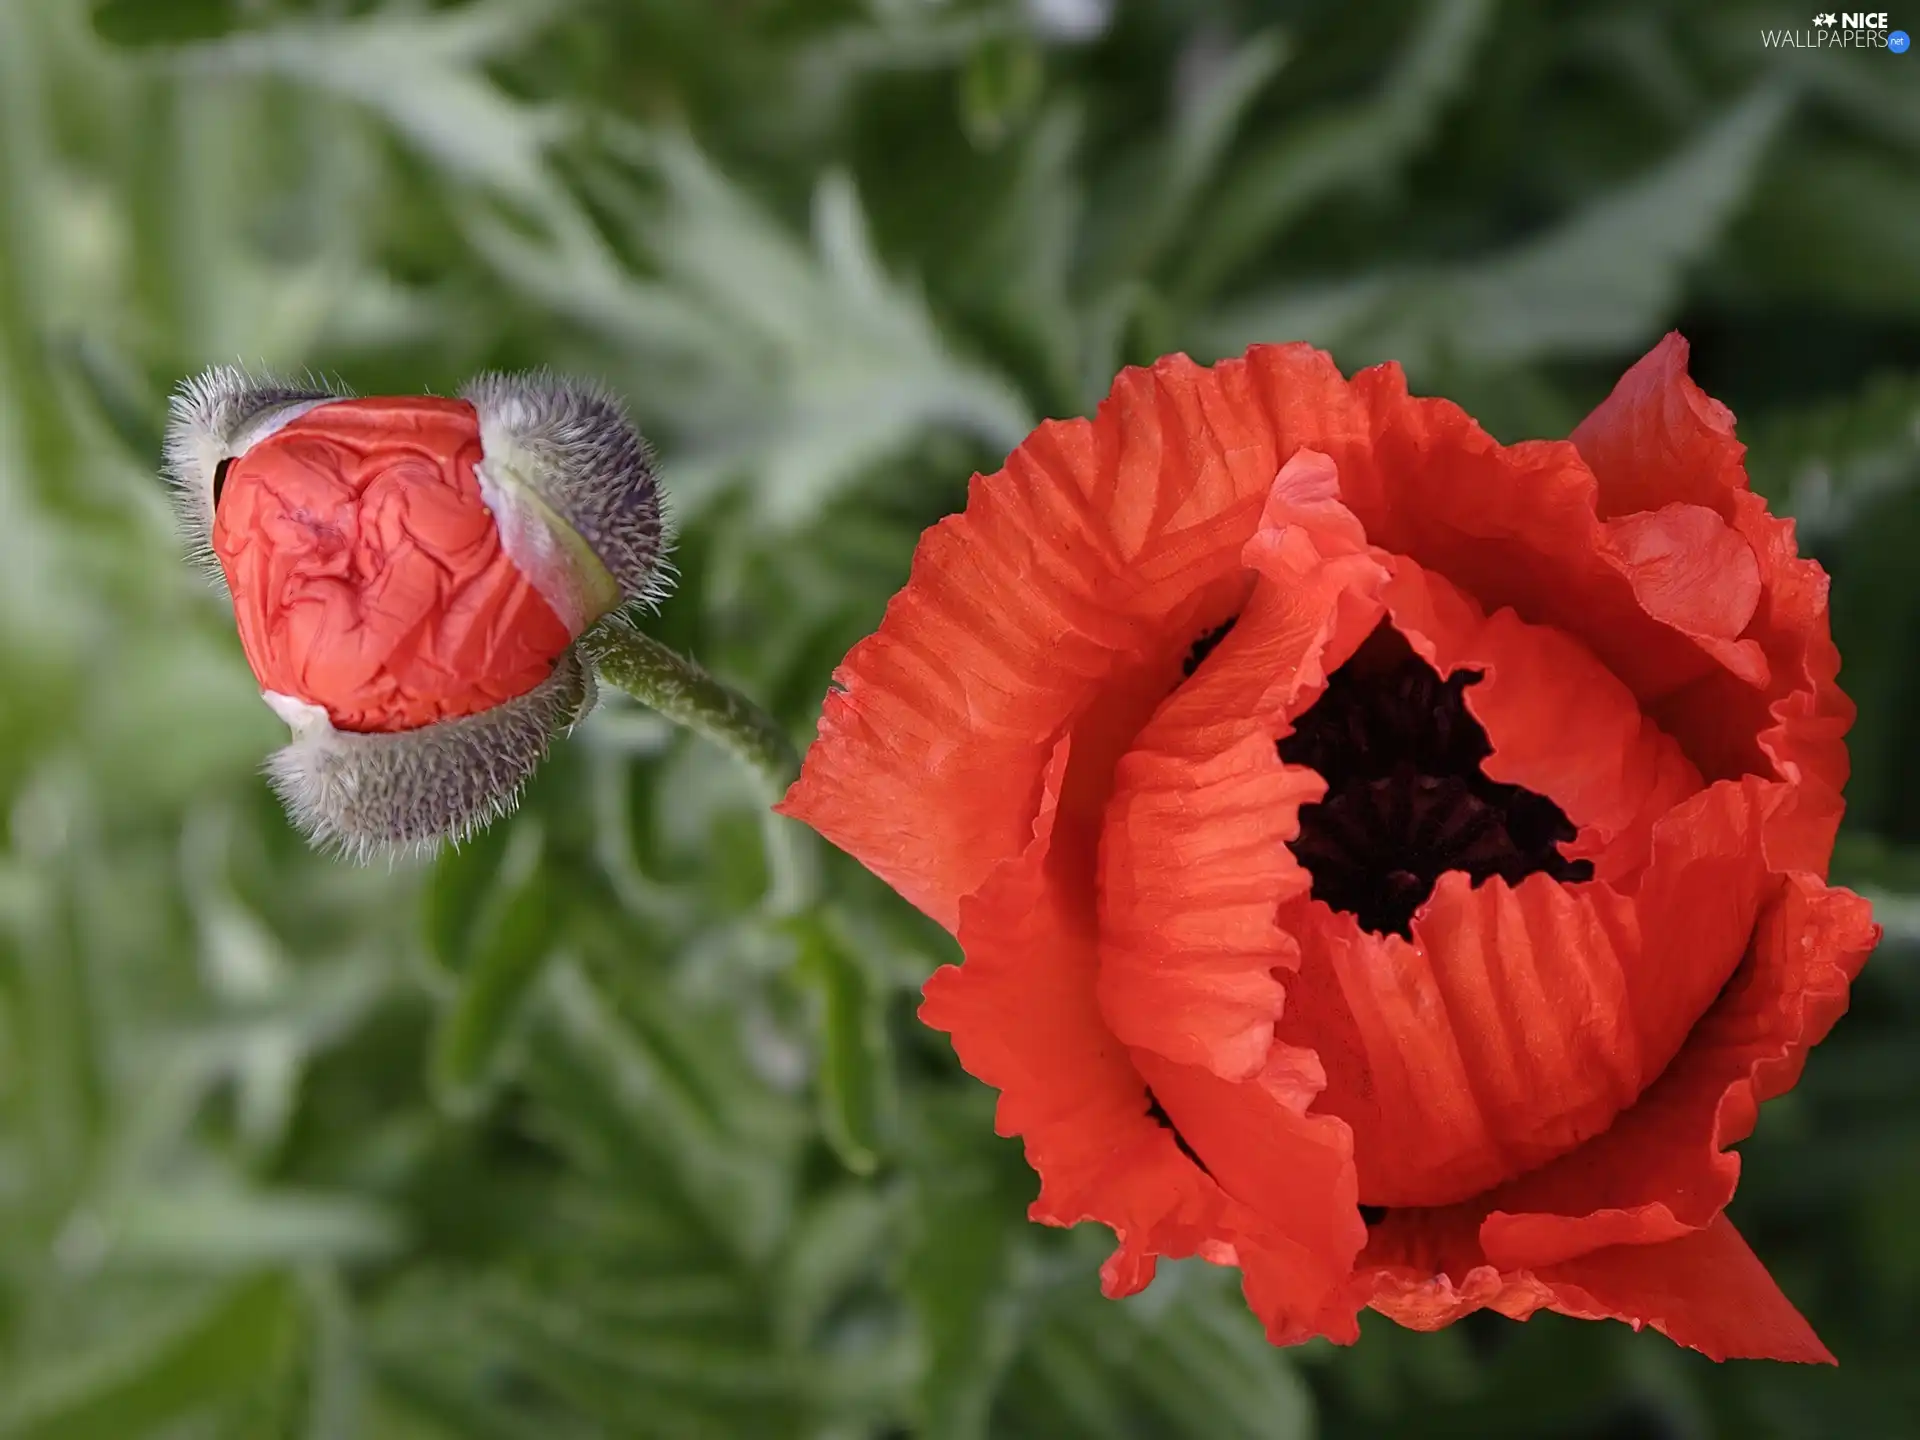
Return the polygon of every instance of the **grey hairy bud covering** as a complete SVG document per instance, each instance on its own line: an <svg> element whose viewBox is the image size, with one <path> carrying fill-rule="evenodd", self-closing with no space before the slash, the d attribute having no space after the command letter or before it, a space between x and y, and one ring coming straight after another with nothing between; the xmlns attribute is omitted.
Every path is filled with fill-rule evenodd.
<svg viewBox="0 0 1920 1440"><path fill-rule="evenodd" d="M243 455L246 450L294 419L321 404L347 397L347 392L312 382L296 384L249 372L237 366L216 366L182 383L172 395L164 445L165 471L173 489L176 513L195 560L221 579L211 548L215 505L215 485L220 463Z"/></svg>
<svg viewBox="0 0 1920 1440"><path fill-rule="evenodd" d="M511 466L585 543L618 587L618 603L657 601L672 575L665 557L671 537L650 449L613 393L595 383L562 379L544 371L527 374L483 373L462 388L461 396L474 406L480 420L483 449L490 465Z"/></svg>
<svg viewBox="0 0 1920 1440"><path fill-rule="evenodd" d="M585 716L596 696L591 672L572 647L557 661L552 675L533 690L481 713L402 732L358 733L334 730L321 710L284 697L269 698L294 727L294 740L267 761L267 774L295 822L313 842L361 862L384 855L430 854L444 838L459 841L512 810L553 738Z"/></svg>

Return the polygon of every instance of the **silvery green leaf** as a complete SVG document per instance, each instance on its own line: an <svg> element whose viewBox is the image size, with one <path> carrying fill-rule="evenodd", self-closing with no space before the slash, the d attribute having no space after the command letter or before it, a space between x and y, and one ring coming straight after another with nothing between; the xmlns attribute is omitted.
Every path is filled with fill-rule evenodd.
<svg viewBox="0 0 1920 1440"><path fill-rule="evenodd" d="M618 266L591 228L564 209L553 212L547 244L527 240L485 216L474 217L474 238L517 285L605 335L630 355L630 391L676 433L682 449L666 478L679 512L691 521L732 482L744 480L768 520L785 528L805 521L866 467L896 454L929 429L951 429L975 437L989 450L1009 449L1029 428L1031 415L1008 382L951 352L919 294L887 273L874 252L851 180L830 172L814 193L812 246L790 234L727 179L687 140L669 136L637 137L638 158L663 183L666 201L655 213L634 215L635 238L655 260L659 278L641 279Z"/></svg>
<svg viewBox="0 0 1920 1440"><path fill-rule="evenodd" d="M1708 253L1746 194L1759 159L1790 108L1784 92L1763 88L1735 107L1665 163L1583 208L1559 224L1502 253L1446 266L1416 267L1248 298L1219 312L1198 328L1199 348L1211 354L1233 353L1257 341L1304 339L1334 349L1348 367L1393 357L1417 377L1443 363L1484 369L1552 358L1612 355L1646 344L1669 318L1685 272Z"/></svg>
<svg viewBox="0 0 1920 1440"><path fill-rule="evenodd" d="M234 74L279 77L320 88L361 104L387 121L402 137L452 173L526 203L539 204L553 189L545 164L545 150L562 131L562 117L511 99L481 69L482 61L521 41L551 18L550 12L522 0L487 0L483 3L411 15L396 10L339 22L289 22L268 30L235 34L175 51L174 61L196 76Z"/></svg>

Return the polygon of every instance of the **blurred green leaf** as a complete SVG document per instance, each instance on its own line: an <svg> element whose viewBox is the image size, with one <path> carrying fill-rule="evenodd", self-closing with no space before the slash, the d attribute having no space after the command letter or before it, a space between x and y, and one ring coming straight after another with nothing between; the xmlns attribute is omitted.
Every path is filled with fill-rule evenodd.
<svg viewBox="0 0 1920 1440"><path fill-rule="evenodd" d="M917 294L889 278L873 251L852 180L841 171L823 175L813 196L814 246L803 247L682 137L630 136L632 156L671 197L665 211L645 216L628 200L635 237L662 273L660 282L628 272L582 213L549 206L547 242L532 242L489 216L473 216L474 241L512 283L631 350L647 402L688 446L675 468L674 491L681 515L694 517L729 483L746 477L766 521L783 530L816 518L826 501L868 467L890 458L926 428L951 427L1008 447L1028 429L1029 417L1020 397L997 376L952 354Z"/></svg>
<svg viewBox="0 0 1920 1440"><path fill-rule="evenodd" d="M1912 157L1869 154L1834 156L1821 147L1796 138L1762 179L1751 208L1732 238L1730 264L1734 284L1750 286L1776 303L1817 303L1875 318L1920 314L1920 255L1909 241L1920 228L1920 183Z"/></svg>
<svg viewBox="0 0 1920 1440"><path fill-rule="evenodd" d="M245 10L241 0L127 0L92 0L89 9L92 25L101 38L115 44L133 46L180 43L215 38L237 27Z"/></svg>
<svg viewBox="0 0 1920 1440"><path fill-rule="evenodd" d="M1920 376L1880 375L1857 396L1798 409L1782 409L1740 429L1748 447L1747 465L1755 488L1795 519L1801 546L1813 548L1848 531L1860 517L1885 500L1920 483Z"/></svg>
<svg viewBox="0 0 1920 1440"><path fill-rule="evenodd" d="M1464 84L1478 42L1495 9L1492 0L1434 0L1373 99L1360 104L1311 115L1282 130L1232 168L1193 230L1193 239L1182 255L1174 290L1185 308L1212 297L1226 280L1319 200L1341 191L1378 185L1434 135L1439 113Z"/></svg>
<svg viewBox="0 0 1920 1440"><path fill-rule="evenodd" d="M1154 272L1198 199L1207 190L1250 107L1289 60L1289 47L1276 32L1264 32L1251 37L1229 53L1211 61L1207 73L1186 83L1178 94L1169 135L1146 180L1126 185L1111 213L1097 216L1092 230L1102 246L1089 283L1095 293Z"/></svg>
<svg viewBox="0 0 1920 1440"><path fill-rule="evenodd" d="M1920 848L1894 846L1873 835L1856 832L1843 832L1837 842L1833 859L1831 878L1833 882L1860 890L1876 889L1920 896Z"/></svg>
<svg viewBox="0 0 1920 1440"><path fill-rule="evenodd" d="M459 179L482 184L522 203L539 206L554 195L542 154L558 132L556 113L540 113L508 96L483 71L484 60L520 42L550 17L528 0L480 0L474 3L411 15L395 10L337 23L297 20L270 29L232 35L180 51L177 62L192 76L245 75L280 76L346 97L382 115L399 133Z"/></svg>
<svg viewBox="0 0 1920 1440"><path fill-rule="evenodd" d="M1014 128L1026 118L1039 97L1044 80L1044 62L1038 47L1027 37L1010 35L987 38L973 51L960 75L960 105L963 126L975 144L988 150L1000 144Z"/></svg>
<svg viewBox="0 0 1920 1440"><path fill-rule="evenodd" d="M69 1357L15 1384L0 1406L0 1436L25 1440L128 1440L159 1433L172 1423L225 1402L234 1395L271 1385L286 1356L298 1324L293 1286L283 1277L269 1275L238 1281L190 1315L140 1335L125 1336L109 1349Z"/></svg>
<svg viewBox="0 0 1920 1440"><path fill-rule="evenodd" d="M830 917L813 912L792 923L800 946L794 974L811 992L817 1007L822 1041L818 1082L822 1131L844 1165L857 1174L871 1174L878 1165L892 1117L892 1070L884 1026L885 991L875 985L862 963L853 956Z"/></svg>
<svg viewBox="0 0 1920 1440"><path fill-rule="evenodd" d="M209 1184L180 1184L168 1191L138 1194L105 1221L106 1254L120 1264L221 1270L322 1260L360 1262L383 1258L399 1248L404 1236L393 1218L378 1206L357 1197L246 1190L218 1182Z"/></svg>
<svg viewBox="0 0 1920 1440"><path fill-rule="evenodd" d="M428 954L452 976L467 970L484 912L500 906L498 879L509 863L509 852L517 847L524 853L509 882L509 888L520 889L536 874L541 850L538 828L512 824L498 824L487 827L458 845L448 845L436 859L423 896L423 918Z"/></svg>
<svg viewBox="0 0 1920 1440"><path fill-rule="evenodd" d="M145 464L161 452L164 410L142 391L142 382L124 356L115 353L98 336L79 336L66 347L66 360L94 403L104 421L138 463Z"/></svg>
<svg viewBox="0 0 1920 1440"><path fill-rule="evenodd" d="M509 860L505 883L483 908L485 930L471 936L471 957L459 975L454 996L440 1018L430 1059L433 1091L452 1113L470 1116L484 1104L490 1087L499 1076L503 1051L557 941L554 882L541 866L537 828L524 824L516 828L516 846L528 855L516 864Z"/></svg>
<svg viewBox="0 0 1920 1440"><path fill-rule="evenodd" d="M1788 112L1785 94L1763 89L1736 107L1679 154L1633 185L1607 195L1557 227L1498 256L1465 264L1313 286L1247 304L1201 330L1208 354L1231 353L1260 340L1305 339L1336 349L1349 364L1396 358L1417 376L1446 364L1492 367L1556 357L1604 355L1646 344L1669 317L1686 269L1700 258L1742 199L1766 145Z"/></svg>
<svg viewBox="0 0 1920 1440"><path fill-rule="evenodd" d="M828 1192L797 1219L777 1290L776 1330L785 1345L798 1351L817 1335L834 1311L861 1282L882 1279L893 1229L898 1225L899 1196L877 1193L869 1186L845 1185Z"/></svg>

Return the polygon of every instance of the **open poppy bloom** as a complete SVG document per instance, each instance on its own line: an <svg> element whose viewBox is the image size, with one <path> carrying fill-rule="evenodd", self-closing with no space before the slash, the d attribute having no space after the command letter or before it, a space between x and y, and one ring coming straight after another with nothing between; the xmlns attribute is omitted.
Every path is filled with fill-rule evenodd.
<svg viewBox="0 0 1920 1440"><path fill-rule="evenodd" d="M542 377L483 376L460 398L360 398L256 382L235 369L215 369L181 389L168 435L168 462L188 530L211 555L232 597L241 641L268 704L293 728L294 742L273 758L269 771L295 817L312 835L360 855L462 835L510 806L554 735L592 704L591 670L574 654L575 640L610 610L657 587L664 541L658 496L645 446L610 396Z"/></svg>
<svg viewBox="0 0 1920 1440"><path fill-rule="evenodd" d="M839 670L803 774L784 804L955 934L966 959L932 976L921 1014L1001 1096L998 1117L1042 1177L1033 1219L1105 1222L1120 1242L1102 1272L1109 1296L1142 1289L1161 1255L1235 1264L1272 1340L1355 1339L1361 1307L1428 1330L1486 1306L1521 1320L1540 1308L1651 1325L1712 1357L1832 1358L1724 1215L1758 1103L1792 1085L1878 936L1864 901L1823 882L1842 806L1852 706L1837 688L1823 574L1748 487L1730 413L1688 379L1685 341L1669 335L1567 441L1498 445L1451 402L1411 397L1397 365L1345 377L1308 346L1263 347L1208 369L1178 355L1123 374L1094 419L1046 423L920 543L909 584Z"/></svg>

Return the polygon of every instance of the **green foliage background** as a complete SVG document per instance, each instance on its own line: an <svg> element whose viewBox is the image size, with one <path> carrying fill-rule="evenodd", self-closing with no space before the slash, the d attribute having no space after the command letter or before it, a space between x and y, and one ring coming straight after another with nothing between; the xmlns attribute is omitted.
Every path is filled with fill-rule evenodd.
<svg viewBox="0 0 1920 1440"><path fill-rule="evenodd" d="M1920 1434L1920 1104L1920 566L1920 57L1765 51L1760 30L1806 25L1803 5L1153 0L488 0L437 7L357 0L0 0L0 1232L0 1436L113 1440L686 1437L1876 1437ZM1831 571L1846 686L1862 705L1839 879L1875 894L1889 934L1837 1032L1750 1142L1735 1217L1843 1362L1837 1371L1711 1363L1624 1327L1490 1319L1423 1337L1371 1322L1358 1348L1268 1349L1225 1273L1177 1264L1137 1300L1097 1298L1104 1233L1043 1231L1022 1219L1035 1182L940 1038L913 1021L916 988L952 945L843 857L828 857L832 909L803 929L774 922L757 795L723 760L634 708L608 703L545 771L520 819L430 869L345 870L290 837L255 768L282 733L257 698L222 607L178 558L153 467L170 384L213 360L335 372L365 393L447 390L478 367L550 364L613 382L661 445L682 524L681 585L655 626L809 734L832 665L904 580L914 539L1041 416L1086 412L1122 363L1294 337L1324 342L1348 368L1392 355L1507 438L1562 435L1670 325L1692 336L1697 377L1739 414L1755 478Z"/></svg>

